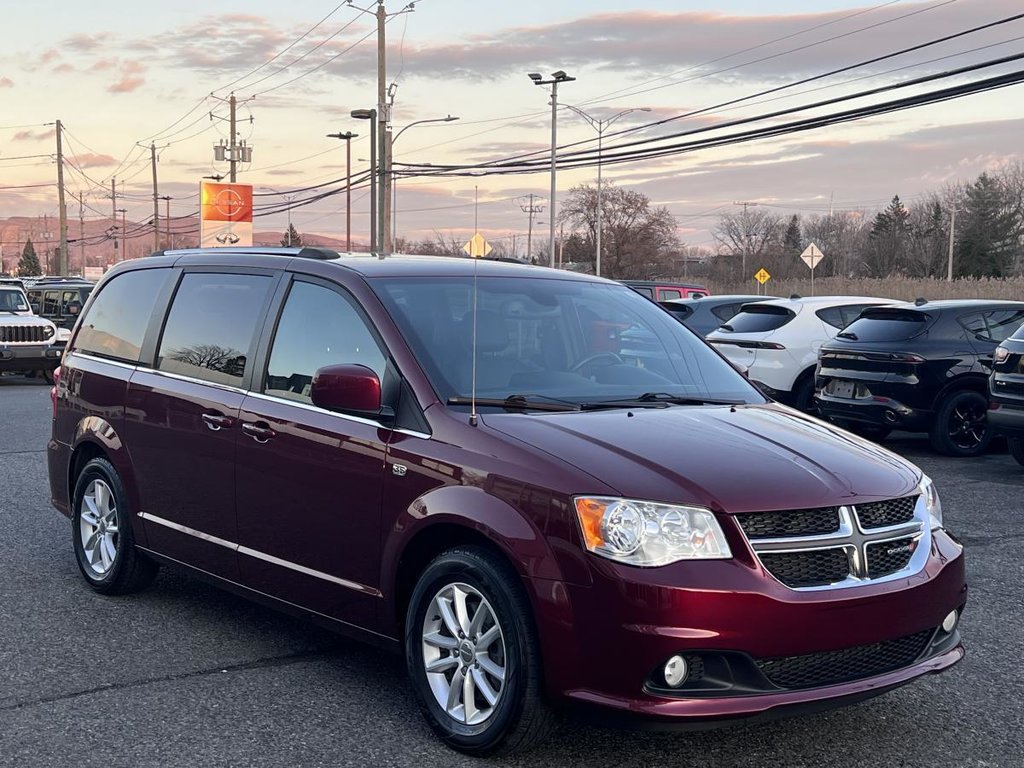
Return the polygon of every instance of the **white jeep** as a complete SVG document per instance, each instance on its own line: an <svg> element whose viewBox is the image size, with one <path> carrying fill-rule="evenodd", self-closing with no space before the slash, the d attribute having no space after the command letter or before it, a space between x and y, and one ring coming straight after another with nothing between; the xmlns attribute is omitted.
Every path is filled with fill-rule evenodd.
<svg viewBox="0 0 1024 768"><path fill-rule="evenodd" d="M48 380L52 380L52 372L60 363L63 345L58 343L58 331L54 323L34 315L24 291L16 285L0 284L0 372L38 373Z"/></svg>

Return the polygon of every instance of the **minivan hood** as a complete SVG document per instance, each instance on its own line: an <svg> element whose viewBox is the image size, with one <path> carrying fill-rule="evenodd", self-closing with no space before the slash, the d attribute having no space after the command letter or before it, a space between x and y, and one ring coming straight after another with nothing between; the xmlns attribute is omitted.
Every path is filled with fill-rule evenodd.
<svg viewBox="0 0 1024 768"><path fill-rule="evenodd" d="M921 472L906 460L872 443L778 404L735 406L683 406L540 414L488 414L483 418L487 426L536 447L583 470L625 497L668 502L697 504L728 513L810 508L899 497L915 492Z"/></svg>

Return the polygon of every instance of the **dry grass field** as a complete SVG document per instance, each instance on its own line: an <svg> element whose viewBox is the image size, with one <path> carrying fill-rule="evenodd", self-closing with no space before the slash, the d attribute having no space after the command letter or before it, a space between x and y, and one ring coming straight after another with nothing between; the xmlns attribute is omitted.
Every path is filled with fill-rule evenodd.
<svg viewBox="0 0 1024 768"><path fill-rule="evenodd" d="M814 291L815 295L849 295L879 297L910 301L923 297L930 300L945 299L969 299L974 298L1016 300L1024 301L1024 277L1003 279L957 279L951 282L933 278L916 278L896 277L883 279L830 277L815 280ZM769 280L765 287L767 295L787 297L794 293L804 296L811 296L810 280ZM758 292L758 284L754 281L739 282L710 280L705 283L713 294L753 294Z"/></svg>

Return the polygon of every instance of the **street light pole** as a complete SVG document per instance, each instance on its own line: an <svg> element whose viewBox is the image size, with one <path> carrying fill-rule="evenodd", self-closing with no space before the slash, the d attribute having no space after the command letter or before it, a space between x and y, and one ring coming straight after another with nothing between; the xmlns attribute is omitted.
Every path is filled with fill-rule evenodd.
<svg viewBox="0 0 1024 768"><path fill-rule="evenodd" d="M600 276L601 271L603 204L602 167L603 131L622 117L635 111L650 112L650 108L632 108L623 110L609 118L603 120L595 118L579 108L566 104L565 106L585 119L598 132L598 152L597 173L598 171L596 215L595 250L595 274Z"/></svg>
<svg viewBox="0 0 1024 768"><path fill-rule="evenodd" d="M555 225L557 204L556 199L556 165L557 143L557 112L558 104L557 93L558 83L575 82L576 78L568 76L566 72L559 70L552 74L550 80L544 80L539 73L529 73L528 76L536 86L551 85L551 105L552 109L551 126L550 200L549 221L549 259L551 268L555 267Z"/></svg>
<svg viewBox="0 0 1024 768"><path fill-rule="evenodd" d="M397 177L394 173L392 165L393 161L393 147L398 138L408 129L418 125L429 123L450 122L459 120L459 116L451 116L450 114L445 117L418 120L408 124L401 129L390 138L390 144L387 157L388 161L387 173L391 181L392 193L392 243L397 242Z"/></svg>
<svg viewBox="0 0 1024 768"><path fill-rule="evenodd" d="M346 251L351 253L351 139L359 135L348 131L344 133L327 134L327 137L340 139L346 141Z"/></svg>
<svg viewBox="0 0 1024 768"><path fill-rule="evenodd" d="M379 170L377 160L377 109L357 109L350 113L353 119L366 119L370 121L370 134L371 138L370 145L370 181L371 185L370 200L370 252L375 254L378 250L380 227L377 210L377 189Z"/></svg>

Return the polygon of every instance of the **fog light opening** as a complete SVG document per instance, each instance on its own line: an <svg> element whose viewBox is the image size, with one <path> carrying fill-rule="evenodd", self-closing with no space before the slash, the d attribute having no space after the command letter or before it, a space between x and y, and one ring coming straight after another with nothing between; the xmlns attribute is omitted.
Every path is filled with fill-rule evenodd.
<svg viewBox="0 0 1024 768"><path fill-rule="evenodd" d="M685 682L689 672L688 665L685 659L679 655L675 655L668 660L664 668L663 673L666 683L673 688L677 688Z"/></svg>
<svg viewBox="0 0 1024 768"><path fill-rule="evenodd" d="M944 619L941 625L943 631L948 634L953 632L957 625L958 619L958 612L955 610L949 613Z"/></svg>

